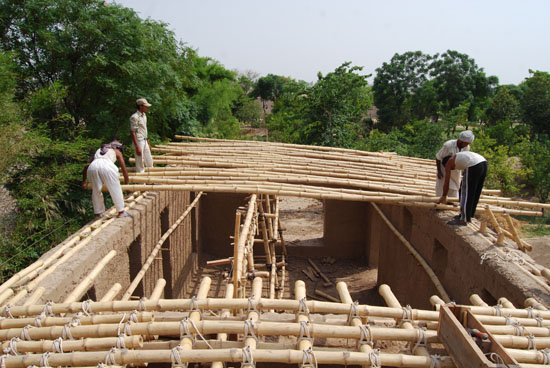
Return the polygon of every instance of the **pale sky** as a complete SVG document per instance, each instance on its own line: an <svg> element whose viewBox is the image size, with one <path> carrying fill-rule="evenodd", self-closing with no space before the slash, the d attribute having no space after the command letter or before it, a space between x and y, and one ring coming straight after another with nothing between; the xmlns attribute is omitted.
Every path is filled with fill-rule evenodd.
<svg viewBox="0 0 550 368"><path fill-rule="evenodd" d="M213 58L229 69L241 71L253 70L263 76L270 73L310 82L316 81L318 71L327 74L346 61L351 61L353 65L364 66L363 74L374 74L376 68L389 61L394 54L419 50L430 55L451 49L469 55L489 75L497 75L501 84L518 84L529 76L528 69L550 71L550 1L544 0L348 0L278 0L272 1L252 0L117 0L116 3L132 8L144 19L149 18L169 24L168 28L175 32L177 39L198 50L199 55Z"/></svg>

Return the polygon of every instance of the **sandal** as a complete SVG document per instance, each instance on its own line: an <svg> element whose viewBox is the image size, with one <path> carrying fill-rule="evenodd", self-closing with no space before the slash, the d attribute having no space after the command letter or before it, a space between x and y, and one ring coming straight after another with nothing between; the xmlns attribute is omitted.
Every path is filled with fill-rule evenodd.
<svg viewBox="0 0 550 368"><path fill-rule="evenodd" d="M467 226L467 222L459 219L454 219L446 223L450 225Z"/></svg>
<svg viewBox="0 0 550 368"><path fill-rule="evenodd" d="M116 217L120 218L127 217L132 217L129 213L125 211L126 212L124 212Z"/></svg>

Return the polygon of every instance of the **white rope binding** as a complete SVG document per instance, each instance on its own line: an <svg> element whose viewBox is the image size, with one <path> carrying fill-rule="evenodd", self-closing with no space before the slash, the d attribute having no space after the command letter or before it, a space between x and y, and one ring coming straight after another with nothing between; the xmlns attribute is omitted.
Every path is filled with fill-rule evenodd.
<svg viewBox="0 0 550 368"><path fill-rule="evenodd" d="M311 346L307 349L303 350L303 357L302 361L301 368L316 368L318 367L317 360Z"/></svg>

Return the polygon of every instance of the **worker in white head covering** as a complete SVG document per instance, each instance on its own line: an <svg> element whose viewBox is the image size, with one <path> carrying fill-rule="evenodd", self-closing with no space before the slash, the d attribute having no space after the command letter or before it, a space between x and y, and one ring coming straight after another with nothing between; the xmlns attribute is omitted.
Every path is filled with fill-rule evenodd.
<svg viewBox="0 0 550 368"><path fill-rule="evenodd" d="M440 150L436 155L437 176L436 183L436 196L440 197L443 193L443 186L445 179L445 170L441 163L445 157L452 156L459 152L467 151L471 150L469 146L474 140L474 136L473 132L469 130L465 130L460 133L458 139L450 140L445 142ZM452 170L449 182L449 186L448 197L458 197L458 191L459 189L461 170Z"/></svg>
<svg viewBox="0 0 550 368"><path fill-rule="evenodd" d="M115 140L107 144L103 144L90 159L90 163L84 168L82 187L86 190L88 181L92 188L92 201L95 218L101 217L105 209L102 191L102 187L105 185L109 191L114 204L118 212L118 217L125 217L130 215L124 209L124 200L119 177L119 172L118 167L114 164L117 160L120 164L126 185L130 182L122 154L123 150L123 145L119 142Z"/></svg>

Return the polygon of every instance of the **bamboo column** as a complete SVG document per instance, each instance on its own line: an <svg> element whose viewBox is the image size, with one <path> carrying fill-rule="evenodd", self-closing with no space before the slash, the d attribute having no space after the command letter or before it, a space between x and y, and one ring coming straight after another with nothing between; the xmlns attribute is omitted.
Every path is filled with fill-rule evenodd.
<svg viewBox="0 0 550 368"><path fill-rule="evenodd" d="M337 283L336 288L339 294L342 303L347 304L351 306L354 304L353 300L348 290L346 283L341 281ZM361 352L369 354L373 351L373 346L369 345L369 341L365 343L361 343L359 348ZM351 326L361 326L362 324L361 318L355 318L352 315L350 309L350 316L349 314L351 320L349 321ZM368 368L371 366L362 365L363 368ZM366 324L364 325L368 324L368 320Z"/></svg>
<svg viewBox="0 0 550 368"><path fill-rule="evenodd" d="M237 257L233 259L234 265L233 269L234 275L234 297L238 297L235 294L242 285L240 285L241 280L244 270L243 266L245 245L248 239L249 234L253 216L255 211L255 204L257 196L258 195L254 194L250 198L248 204L248 208L244 223L242 227L242 231L238 237L238 243L236 240L237 252Z"/></svg>
<svg viewBox="0 0 550 368"><path fill-rule="evenodd" d="M205 276L201 281L197 295L197 299L198 298L202 299L207 297L210 287L211 283L211 279ZM192 310L189 315L188 319L189 323L185 322L189 331L191 331L191 328L195 329L195 324L201 320L201 314L200 310ZM181 338L180 345L183 350L191 350L193 346L194 341L192 337L186 336Z"/></svg>
<svg viewBox="0 0 550 368"><path fill-rule="evenodd" d="M255 306L259 303L262 293L262 280L259 276L253 279L252 291L252 295L250 298L252 304L249 308L246 318L245 325L245 329L243 347L249 350L253 355L257 347L257 337L254 330L255 326L259 319L259 313ZM242 367L245 368L253 368L256 366L252 364L244 364L243 362Z"/></svg>
<svg viewBox="0 0 550 368"><path fill-rule="evenodd" d="M32 305L38 302L38 301L44 294L46 290L44 287L39 287L35 289L35 290L30 296L23 304L23 306Z"/></svg>
<svg viewBox="0 0 550 368"><path fill-rule="evenodd" d="M161 278L157 280L157 282L149 299L152 301L158 301L161 297L163 292L166 285L166 280L162 278Z"/></svg>
<svg viewBox="0 0 550 368"><path fill-rule="evenodd" d="M379 288L379 293L384 299L387 305L391 307L398 308L403 308L393 293L388 285L382 284ZM417 345L416 349L411 349L415 355L430 357L429 350L428 352L427 346L419 346ZM414 327L409 321L403 321L402 319L401 323L402 323L401 327L404 329L418 331L420 337L421 332ZM419 337L418 341L420 342L421 340Z"/></svg>
<svg viewBox="0 0 550 368"><path fill-rule="evenodd" d="M237 271L237 263L242 262L240 259L239 249L241 226L241 219L242 215L240 211L237 211L235 217L234 242L234 246L233 265L232 269L233 275L233 298L237 298L241 297L239 292L241 291L239 287L240 279L241 275Z"/></svg>
<svg viewBox="0 0 550 368"><path fill-rule="evenodd" d="M300 332L298 338L297 350L304 351L313 348L313 336L312 336L309 328L310 324L309 311L305 310L297 314L296 321L301 325ZM294 292L295 296L295 300L300 301L306 301L306 286L304 282L298 279L295 283L295 288Z"/></svg>
<svg viewBox="0 0 550 368"><path fill-rule="evenodd" d="M231 299L233 296L233 284L229 283L225 284L226 288L225 293L225 299ZM229 309L225 309L221 312L220 317L220 319L223 320L231 315L231 311ZM224 368L224 363L220 361L216 361L212 363L211 368ZM218 333L217 336L217 340L223 342L223 341L227 341L227 334L225 333Z"/></svg>

